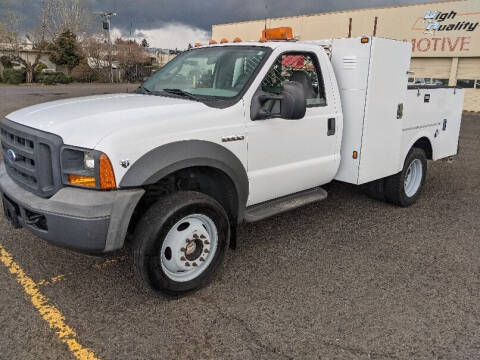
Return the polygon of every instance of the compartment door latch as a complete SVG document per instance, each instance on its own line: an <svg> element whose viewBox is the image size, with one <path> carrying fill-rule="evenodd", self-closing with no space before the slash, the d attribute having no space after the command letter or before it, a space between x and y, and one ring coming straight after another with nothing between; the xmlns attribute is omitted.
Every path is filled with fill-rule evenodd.
<svg viewBox="0 0 480 360"><path fill-rule="evenodd" d="M397 109L397 119L401 119L403 116L403 103L399 103L401 104L398 104Z"/></svg>

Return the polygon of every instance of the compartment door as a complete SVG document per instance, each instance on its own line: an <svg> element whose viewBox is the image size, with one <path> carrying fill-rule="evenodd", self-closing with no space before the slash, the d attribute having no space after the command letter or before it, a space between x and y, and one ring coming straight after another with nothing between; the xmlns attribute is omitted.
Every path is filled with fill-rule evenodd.
<svg viewBox="0 0 480 360"><path fill-rule="evenodd" d="M361 184L391 175L400 171L403 162L402 145L403 116L397 117L398 106L405 106L407 87L407 72L410 66L411 46L405 42L388 40L381 38L372 38L372 42L367 91L361 150L359 154L360 161L359 168L359 174L357 184Z"/></svg>
<svg viewBox="0 0 480 360"><path fill-rule="evenodd" d="M443 102L445 109L439 116L440 124L436 139L434 141L433 148L433 160L437 160L443 158L456 155L458 151L458 146L459 140L462 111L464 100L464 89L439 89L436 91L434 90L432 95L436 96L435 92L439 93L439 100ZM438 108L442 108L442 105L438 104Z"/></svg>

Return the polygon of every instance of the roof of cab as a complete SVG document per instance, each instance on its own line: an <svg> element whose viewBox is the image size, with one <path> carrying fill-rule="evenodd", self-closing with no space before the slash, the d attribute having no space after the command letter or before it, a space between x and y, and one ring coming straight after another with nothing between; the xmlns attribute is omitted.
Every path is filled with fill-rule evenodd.
<svg viewBox="0 0 480 360"><path fill-rule="evenodd" d="M253 47L251 46L264 47L269 47L275 49L280 47L284 47L287 45L290 47L297 47L294 45L298 45L298 47L303 47L308 46L317 47L322 45L329 40L317 41L319 42L313 41L271 41L261 42L257 41L239 42L229 42L225 43L209 44L195 48L219 47L224 46L246 46Z"/></svg>

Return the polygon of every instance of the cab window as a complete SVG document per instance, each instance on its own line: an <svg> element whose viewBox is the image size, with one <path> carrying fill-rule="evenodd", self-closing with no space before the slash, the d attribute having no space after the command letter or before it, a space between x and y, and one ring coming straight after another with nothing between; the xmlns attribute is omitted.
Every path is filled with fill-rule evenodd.
<svg viewBox="0 0 480 360"><path fill-rule="evenodd" d="M300 83L303 87L306 99L307 107L322 106L326 106L326 100L323 80L316 56L310 53L296 53L286 53L279 56L261 83L261 87L263 91L271 93L280 93L283 89L283 85L285 81L295 81Z"/></svg>

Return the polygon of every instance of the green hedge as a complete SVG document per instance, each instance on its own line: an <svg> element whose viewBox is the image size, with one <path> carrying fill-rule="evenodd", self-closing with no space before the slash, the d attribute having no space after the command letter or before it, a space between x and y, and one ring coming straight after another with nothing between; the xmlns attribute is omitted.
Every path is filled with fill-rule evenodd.
<svg viewBox="0 0 480 360"><path fill-rule="evenodd" d="M67 84L72 82L72 80L71 76L65 74L60 72L55 72L51 73L42 73L38 74L37 79L38 82L49 85L58 83L61 84Z"/></svg>
<svg viewBox="0 0 480 360"><path fill-rule="evenodd" d="M16 69L4 69L3 74L3 81L6 83L15 84L19 84L25 82L26 78L26 74L24 69L14 70Z"/></svg>

